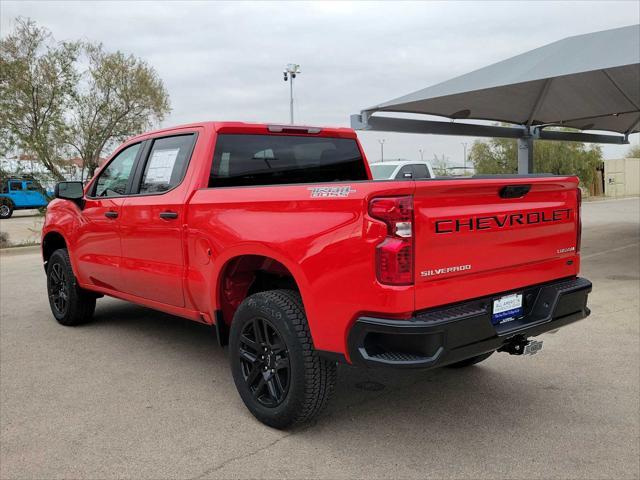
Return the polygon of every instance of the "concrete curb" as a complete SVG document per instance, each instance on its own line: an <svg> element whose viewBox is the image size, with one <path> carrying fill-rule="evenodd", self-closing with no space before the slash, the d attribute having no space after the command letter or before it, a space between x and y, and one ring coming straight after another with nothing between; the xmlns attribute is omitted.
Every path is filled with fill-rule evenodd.
<svg viewBox="0 0 640 480"><path fill-rule="evenodd" d="M31 246L15 247L4 248L0 249L0 257L9 257L22 255L35 254L40 252L40 245L35 245Z"/></svg>

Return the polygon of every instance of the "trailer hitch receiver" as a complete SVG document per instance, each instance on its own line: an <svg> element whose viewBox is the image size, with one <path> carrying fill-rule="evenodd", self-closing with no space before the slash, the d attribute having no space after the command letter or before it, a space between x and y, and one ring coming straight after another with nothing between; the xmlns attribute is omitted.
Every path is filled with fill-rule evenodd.
<svg viewBox="0 0 640 480"><path fill-rule="evenodd" d="M529 340L523 337L515 337L497 351L506 352L512 355L533 355L537 353L542 349L543 341Z"/></svg>

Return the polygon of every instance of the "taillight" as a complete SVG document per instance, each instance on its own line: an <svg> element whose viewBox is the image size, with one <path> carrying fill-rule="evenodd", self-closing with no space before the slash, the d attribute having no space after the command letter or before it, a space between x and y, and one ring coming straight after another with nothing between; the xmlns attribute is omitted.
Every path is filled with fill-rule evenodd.
<svg viewBox="0 0 640 480"><path fill-rule="evenodd" d="M577 191L577 208L576 213L577 227L576 250L578 254L580 251L581 246L582 226L581 215L582 199L582 195L581 190L578 186Z"/></svg>
<svg viewBox="0 0 640 480"><path fill-rule="evenodd" d="M376 248L376 268L377 278L380 283L391 285L408 285L413 284L413 196L399 196L397 197L379 197L371 200L369 206L369 213L371 217L382 221L387 225L387 236Z"/></svg>

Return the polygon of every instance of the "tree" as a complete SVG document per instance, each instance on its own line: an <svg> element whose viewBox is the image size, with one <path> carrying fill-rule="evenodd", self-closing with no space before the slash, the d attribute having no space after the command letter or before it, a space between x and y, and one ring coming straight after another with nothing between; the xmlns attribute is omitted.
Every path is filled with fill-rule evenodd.
<svg viewBox="0 0 640 480"><path fill-rule="evenodd" d="M542 141L535 141L534 148L534 166L535 172L563 175L577 175L584 186L591 185L602 162L602 151L599 145L589 145L579 142ZM470 157L474 164L477 174L517 173L517 141L510 139L492 139L488 141L476 141L472 147Z"/></svg>
<svg viewBox="0 0 640 480"><path fill-rule="evenodd" d="M141 60L121 52L109 53L104 51L102 45L85 44L84 48L89 66L75 92L73 98L69 126L69 143L78 153L91 177L97 167L101 153L105 148L150 128L154 121L161 121L170 110L168 95L161 80L154 69Z"/></svg>
<svg viewBox="0 0 640 480"><path fill-rule="evenodd" d="M627 155L627 157L632 158L640 158L640 145L634 145L629 148Z"/></svg>
<svg viewBox="0 0 640 480"><path fill-rule="evenodd" d="M66 132L65 115L78 78L74 65L77 58L78 44L68 42L56 43L48 31L39 27L31 20L18 18L15 31L0 41L0 149L5 152L11 149L17 148L33 155L58 179L64 179L58 168L64 156Z"/></svg>
<svg viewBox="0 0 640 480"><path fill-rule="evenodd" d="M101 153L115 143L142 132L163 119L170 110L168 95L161 80L154 69L141 60L118 51L114 53L105 52L101 44L70 42L57 43L46 29L39 27L31 20L18 18L15 30L0 42L0 152L16 148L33 155L58 179L64 179L59 166L72 150L76 151L92 176L97 166ZM79 71L81 65L85 70Z"/></svg>

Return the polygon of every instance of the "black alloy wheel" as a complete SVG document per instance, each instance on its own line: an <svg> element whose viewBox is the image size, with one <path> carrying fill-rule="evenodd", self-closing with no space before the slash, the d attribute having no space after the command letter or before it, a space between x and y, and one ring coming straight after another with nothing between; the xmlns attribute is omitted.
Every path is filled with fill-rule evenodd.
<svg viewBox="0 0 640 480"><path fill-rule="evenodd" d="M50 307L53 315L60 324L67 326L79 325L88 321L92 318L96 304L96 294L83 289L78 284L73 271L67 249L58 249L52 253L48 259L46 267L47 279L47 288Z"/></svg>
<svg viewBox="0 0 640 480"><path fill-rule="evenodd" d="M241 399L252 414L266 425L281 429L306 422L319 415L326 406L334 390L336 379L336 363L320 356L314 348L300 292L284 289L276 289L254 293L243 300L236 311L230 326L229 343L229 357L233 379Z"/></svg>
<svg viewBox="0 0 640 480"><path fill-rule="evenodd" d="M290 362L288 350L278 331L267 319L257 317L245 325L240 336L238 354L240 358L242 373L247 386L257 401L266 407L274 407L282 403L288 392L290 380Z"/></svg>
<svg viewBox="0 0 640 480"><path fill-rule="evenodd" d="M69 303L69 284L68 279L61 263L53 263L51 266L48 278L48 290L51 302L50 303L54 312L60 316L64 316L67 314Z"/></svg>

